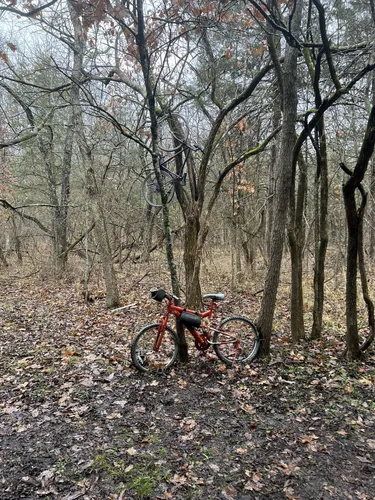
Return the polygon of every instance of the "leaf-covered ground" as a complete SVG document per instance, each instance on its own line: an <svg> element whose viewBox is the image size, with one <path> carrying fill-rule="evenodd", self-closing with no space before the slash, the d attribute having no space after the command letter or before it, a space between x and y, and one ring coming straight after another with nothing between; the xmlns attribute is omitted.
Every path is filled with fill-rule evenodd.
<svg viewBox="0 0 375 500"><path fill-rule="evenodd" d="M228 370L212 357L193 356L189 365L175 367L170 373L151 376L139 373L130 366L129 347L132 336L142 325L155 321L159 306L148 301L148 289L152 282L147 278L123 283L123 303L127 308L117 315L105 309L105 302L99 297L90 306L84 303L78 285L30 279L2 279L2 299L0 305L0 499L132 499L149 498L172 499L352 499L373 500L375 489L375 405L374 401L375 359L373 350L363 362L349 364L340 358L343 337L327 336L323 342L294 347L289 343L287 310L279 309L271 364L264 365L257 361L242 371ZM229 296L223 308L255 317L259 305L256 298L244 293ZM344 318L331 316L331 321L340 324Z"/></svg>

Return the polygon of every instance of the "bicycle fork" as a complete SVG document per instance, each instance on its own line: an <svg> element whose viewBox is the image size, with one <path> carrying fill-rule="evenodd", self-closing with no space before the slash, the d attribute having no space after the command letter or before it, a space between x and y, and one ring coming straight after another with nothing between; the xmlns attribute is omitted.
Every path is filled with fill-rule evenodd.
<svg viewBox="0 0 375 500"><path fill-rule="evenodd" d="M156 336L154 341L153 350L154 352L158 352L162 343L168 320L168 317L162 317L158 328L158 332Z"/></svg>

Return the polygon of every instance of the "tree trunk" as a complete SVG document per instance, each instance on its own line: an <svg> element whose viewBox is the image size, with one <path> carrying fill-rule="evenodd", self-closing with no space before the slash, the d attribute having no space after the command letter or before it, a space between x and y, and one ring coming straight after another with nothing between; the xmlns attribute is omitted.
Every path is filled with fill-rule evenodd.
<svg viewBox="0 0 375 500"><path fill-rule="evenodd" d="M297 64L298 50L288 45L286 49L285 60L282 71L283 101L283 120L281 136L281 144L274 210L270 247L270 255L260 313L257 323L262 337L262 342L260 356L265 357L269 356L273 320L283 252L283 245L289 199L292 182L292 170L293 152L295 141L295 124L297 116ZM292 23L292 31L296 32L300 26L303 0L297 0L296 7Z"/></svg>
<svg viewBox="0 0 375 500"><path fill-rule="evenodd" d="M200 227L200 215L196 203L192 203L185 215L185 237L184 262L186 281L186 289L187 305L189 308L198 309L201 305L202 295L199 277L200 273L201 257L198 251L198 238Z"/></svg>
<svg viewBox="0 0 375 500"><path fill-rule="evenodd" d="M281 46L279 38L275 35L276 31L274 27L268 24L268 30L267 41L271 57L274 64L276 76L276 80L273 86L274 98L272 121L273 130L278 128L282 119L282 110L283 90L281 69L279 61L281 54ZM273 142L270 152L270 159L268 171L268 194L267 203L266 226L265 238L267 261L270 259L271 246L272 226L274 218L275 191L276 189L276 167L278 158L280 143L279 136ZM274 10L274 4L273 0L268 0L267 2L269 9Z"/></svg>
<svg viewBox="0 0 375 500"><path fill-rule="evenodd" d="M360 190L362 197L362 202L358 212L359 224L358 259L358 264L361 280L363 298L367 308L368 316L368 322L369 334L360 347L362 352L368 349L373 342L375 337L375 325L374 304L370 296L368 284L367 273L365 263L364 243L363 236L363 226L365 209L367 201L367 194L362 186Z"/></svg>
<svg viewBox="0 0 375 500"><path fill-rule="evenodd" d="M357 267L358 245L358 224L355 195L355 189L349 189L346 184L343 190L346 215L348 230L347 258L346 285L346 341L349 359L357 359L360 354L358 329L357 318Z"/></svg>
<svg viewBox="0 0 375 500"><path fill-rule="evenodd" d="M142 250L142 262L149 263L152 246L152 238L155 218L156 216L156 212L153 212L151 206L147 205L145 212L145 223L142 228L142 241L143 245Z"/></svg>
<svg viewBox="0 0 375 500"><path fill-rule="evenodd" d="M74 130L86 176L87 190L89 196L89 200L95 224L95 233L102 263L104 278L106 286L106 303L107 307L117 307L119 304L119 296L116 277L111 252L106 224L106 221L92 166L92 161L90 149L85 135L80 98L80 89L79 82L82 76L83 66L83 55L86 38L79 14L75 3L70 0L68 3L70 11L71 19L74 29L74 60L73 64L71 97L73 109Z"/></svg>
<svg viewBox="0 0 375 500"><path fill-rule="evenodd" d="M357 261L359 252L360 230L360 220L357 212L356 199L356 190L359 189L370 160L374 150L375 140L375 104L371 110L364 138L359 156L354 170L352 174L342 163L341 166L344 171L350 175L348 180L343 187L343 191L348 231L347 259L346 284L346 332L347 354L350 359L356 359L360 357L361 349L360 351L357 317Z"/></svg>
<svg viewBox="0 0 375 500"><path fill-rule="evenodd" d="M316 182L317 184L315 206L315 257L314 280L314 293L313 322L311 334L311 339L318 339L321 337L323 316L324 296L325 262L326 252L328 244L328 231L327 226L328 204L328 163L327 156L326 137L324 123L324 116L318 125L316 137L317 139L317 169Z"/></svg>
<svg viewBox="0 0 375 500"><path fill-rule="evenodd" d="M70 119L67 125L62 163L62 167L60 179L60 198L59 209L56 215L56 228L55 232L56 238L56 263L57 273L60 277L65 271L68 257L67 246L68 211L68 207L70 198L70 177L72 161L74 129L74 115L72 111Z"/></svg>
<svg viewBox="0 0 375 500"><path fill-rule="evenodd" d="M8 263L6 259L5 255L3 251L0 246L0 263L1 261L4 266L4 267L8 267Z"/></svg>
<svg viewBox="0 0 375 500"><path fill-rule="evenodd" d="M91 167L86 170L86 183L89 200L93 218L95 222L95 238L98 245L106 288L106 306L109 308L117 307L119 304L119 297L117 285L117 281L114 268L107 226L102 203L101 197L95 177L94 171Z"/></svg>
<svg viewBox="0 0 375 500"><path fill-rule="evenodd" d="M236 244L235 251L235 264L236 275L237 279L241 279L242 273L241 251L242 247L241 238L241 229L239 219L237 216L235 219L235 246Z"/></svg>
<svg viewBox="0 0 375 500"><path fill-rule="evenodd" d="M375 254L375 227L374 223L375 217L371 217L370 232L370 246L369 251L371 262L374 262ZM371 202L372 208L372 212L374 215L375 211L375 161L373 160L372 162L370 182L370 189L372 204Z"/></svg>
<svg viewBox="0 0 375 500"><path fill-rule="evenodd" d="M59 252L58 245L58 220L59 208L58 204L56 175L55 154L53 148L53 144L54 138L52 126L48 125L39 133L37 140L38 147L43 159L44 169L47 180L47 190L50 204L52 204L51 213L53 240L53 258L55 270L56 271L58 259L57 256Z"/></svg>
<svg viewBox="0 0 375 500"><path fill-rule="evenodd" d="M150 60L147 47L144 17L144 4L143 0L137 0L136 5L138 31L136 37L136 41L139 53L141 67L146 90L147 100L151 123L152 150L153 164L155 174L161 188L162 208L163 219L165 239L165 247L170 274L173 293L177 296L181 295L176 264L174 258L171 225L170 227L169 209L165 194L163 185L160 181L158 141L158 127L155 98L155 90L156 88L150 66ZM183 362L188 362L188 350L183 328L177 321L176 325L179 342L179 360Z"/></svg>
<svg viewBox="0 0 375 500"><path fill-rule="evenodd" d="M291 331L293 343L296 343L305 338L304 322L303 315L303 284L302 280L303 272L303 252L305 236L304 219L304 209L307 186L306 166L302 155L299 156L299 164L300 168L297 195L297 201L295 201L294 188L292 185L290 205L290 219L288 232L291 257L291 276L292 280L291 291Z"/></svg>
<svg viewBox="0 0 375 500"><path fill-rule="evenodd" d="M23 262L23 258L21 248L21 242L17 229L17 225L14 214L12 214L11 217L11 223L14 246L18 261L18 262L21 266Z"/></svg>
<svg viewBox="0 0 375 500"><path fill-rule="evenodd" d="M278 159L279 145L279 139L278 137L272 145L268 173L268 190L267 207L266 230L266 247L267 261L270 257L271 248L272 226L274 218L275 195L276 187L276 168ZM273 127L274 131L280 124L281 120L280 98L275 100L275 106L273 112Z"/></svg>

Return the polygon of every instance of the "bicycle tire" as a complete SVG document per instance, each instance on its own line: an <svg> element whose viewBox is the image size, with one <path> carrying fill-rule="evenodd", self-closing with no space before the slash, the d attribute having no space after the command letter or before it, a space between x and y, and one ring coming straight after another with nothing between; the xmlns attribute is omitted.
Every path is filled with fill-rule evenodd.
<svg viewBox="0 0 375 500"><path fill-rule="evenodd" d="M213 338L214 350L219 359L229 366L236 364L243 364L252 361L258 354L260 346L260 336L253 322L248 319L241 316L233 316L225 319L219 324L219 329L215 331Z"/></svg>
<svg viewBox="0 0 375 500"><path fill-rule="evenodd" d="M160 186L154 171L150 171L146 176L142 184L141 192L143 197L147 203L151 206L158 207L162 207L162 199L161 195ZM174 179L172 175L165 171L161 170L160 173L160 179L163 184L166 196L166 202L169 203L171 202L174 196L175 190Z"/></svg>
<svg viewBox="0 0 375 500"><path fill-rule="evenodd" d="M140 371L145 372L165 370L174 364L178 355L178 339L176 333L170 327L166 327L162 341L158 352L154 352L154 344L157 333L158 335L160 324L156 323L145 326L138 332L133 341L131 347L131 357L133 365Z"/></svg>
<svg viewBox="0 0 375 500"><path fill-rule="evenodd" d="M162 117L158 121L159 143L159 147L162 151L167 152L176 152L180 148L182 144L186 144L188 138L189 132L188 126L186 120L180 115L176 113L172 113ZM174 121L178 122L179 126L178 130L173 130L170 125L171 121L174 122Z"/></svg>

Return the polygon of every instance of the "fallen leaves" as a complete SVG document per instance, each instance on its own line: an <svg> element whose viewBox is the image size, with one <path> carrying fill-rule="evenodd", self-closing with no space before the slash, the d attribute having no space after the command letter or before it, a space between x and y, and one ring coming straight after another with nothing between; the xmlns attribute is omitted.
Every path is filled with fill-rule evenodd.
<svg viewBox="0 0 375 500"><path fill-rule="evenodd" d="M316 440L320 439L319 438L319 437L313 434L314 435L311 435L301 436L299 439L302 444L310 444Z"/></svg>
<svg viewBox="0 0 375 500"><path fill-rule="evenodd" d="M117 412L114 412L108 415L106 415L106 419L110 420L117 419L121 419L122 417L122 415L121 414Z"/></svg>
<svg viewBox="0 0 375 500"><path fill-rule="evenodd" d="M170 478L168 482L175 485L180 486L182 486L186 484L188 480L186 476L178 475L180 474L175 473L172 478Z"/></svg>
<svg viewBox="0 0 375 500"><path fill-rule="evenodd" d="M222 497L226 500L234 500L237 496L237 490L233 487L229 485L222 489L221 493Z"/></svg>
<svg viewBox="0 0 375 500"><path fill-rule="evenodd" d="M245 470L245 474L251 478L246 482L244 486L244 490L249 491L255 491L259 492L260 491L264 488L264 484L262 481L262 474L258 472L249 473L251 472Z"/></svg>
<svg viewBox="0 0 375 500"><path fill-rule="evenodd" d="M246 454L247 453L247 449L245 448L240 447L235 449L235 453L242 455Z"/></svg>
<svg viewBox="0 0 375 500"><path fill-rule="evenodd" d="M80 309L66 290L54 299L46 287L36 302L30 292L31 302L14 317L4 318L3 345L7 349L0 377L0 435L5 446L1 451L11 472L5 474L13 499L19 494L33 498L51 495L66 500L86 495L100 498L104 491L119 491L122 499L136 497L128 479L134 479L134 484L147 485L151 474L158 469L158 481L149 497L169 499L183 497L236 499L242 496L270 498L275 491L290 500L307 498L304 481L310 478L308 470L319 480L317 495L340 499L345 488L353 498L372 499L365 482L361 485L352 481L365 470L372 472L375 443L372 431L375 424L373 398L374 369L371 364L347 365L332 356L331 348L318 343L308 347L294 347L289 357L289 345L275 340L275 364L265 365L256 362L243 369L228 370L224 365L194 358L188 367L176 366L171 373L148 376L139 374L128 368L129 342L134 333L145 320L153 321L155 310L144 313L143 307L129 309L126 315L108 313L98 304ZM25 460L28 467L21 472L17 460ZM334 488L324 481L328 476L339 486Z"/></svg>

